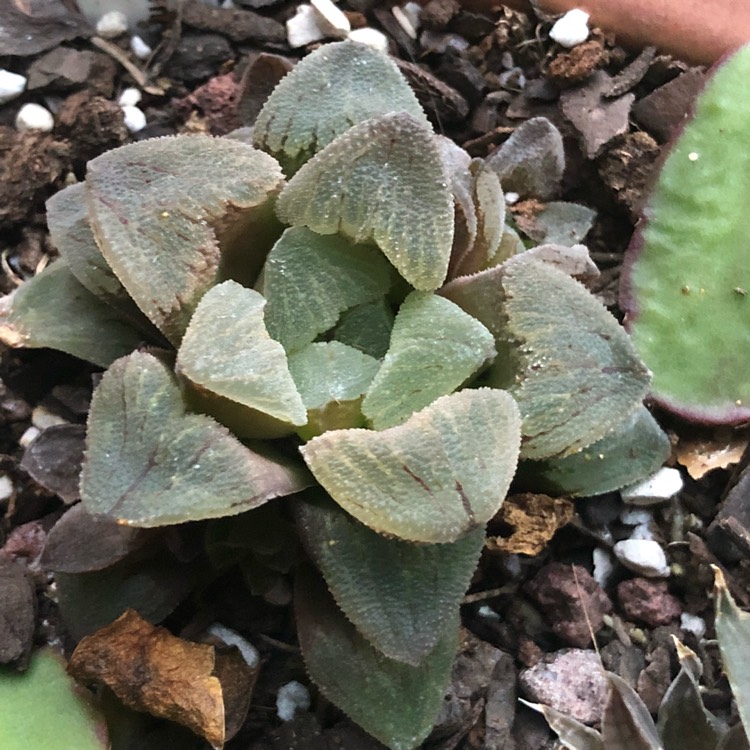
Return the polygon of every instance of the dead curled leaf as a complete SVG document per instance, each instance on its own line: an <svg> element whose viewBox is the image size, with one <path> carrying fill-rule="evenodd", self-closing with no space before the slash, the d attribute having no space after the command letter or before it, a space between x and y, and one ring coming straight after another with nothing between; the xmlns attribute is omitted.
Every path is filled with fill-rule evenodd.
<svg viewBox="0 0 750 750"><path fill-rule="evenodd" d="M512 527L512 532L509 537L489 535L485 548L491 551L534 556L542 552L557 530L571 521L574 515L574 504L564 497L554 498L543 494L523 493L510 496L504 501L500 511L491 522L490 531L496 523Z"/></svg>
<svg viewBox="0 0 750 750"><path fill-rule="evenodd" d="M115 621L81 640L71 657L68 672L79 681L106 685L129 707L181 724L203 737L215 748L223 747L225 739L225 724L223 692L219 679L214 675L215 655L213 646L189 642L172 635L164 628L154 626L129 609Z"/></svg>
<svg viewBox="0 0 750 750"><path fill-rule="evenodd" d="M719 468L726 468L739 462L748 445L750 438L750 430L720 430L711 434L680 439L676 448L676 456L678 463L686 468L691 478L698 480L710 471Z"/></svg>

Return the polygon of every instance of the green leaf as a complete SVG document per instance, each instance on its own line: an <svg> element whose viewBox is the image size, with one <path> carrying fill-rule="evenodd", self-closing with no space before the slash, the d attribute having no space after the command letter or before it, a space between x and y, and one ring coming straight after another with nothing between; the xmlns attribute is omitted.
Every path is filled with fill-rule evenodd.
<svg viewBox="0 0 750 750"><path fill-rule="evenodd" d="M200 302L190 322L177 355L177 372L198 386L245 408L259 411L281 421L302 426L307 420L305 407L290 374L284 349L281 344L270 338L264 323L264 308L267 302L258 292L245 288L233 281L226 281L207 292Z"/></svg>
<svg viewBox="0 0 750 750"><path fill-rule="evenodd" d="M747 82L750 78L750 46L746 45L718 66L695 104L694 118L685 123L664 164L645 211L645 220L627 252L620 296L635 347L653 373L652 396L665 407L689 420L712 423L745 423L750 416L750 286L748 195L750 191L750 99L747 95Z"/></svg>
<svg viewBox="0 0 750 750"><path fill-rule="evenodd" d="M343 314L334 332L334 339L355 348L377 359L382 359L385 355L389 345L394 320L394 316L385 299L382 298L373 302L355 306Z"/></svg>
<svg viewBox="0 0 750 750"><path fill-rule="evenodd" d="M430 126L413 92L393 62L386 56L365 45L346 41L322 46L301 60L273 91L256 119L253 136L256 145L275 156L282 164L288 174L293 173L314 154L356 124L390 112L408 112L428 130Z"/></svg>
<svg viewBox="0 0 750 750"><path fill-rule="evenodd" d="M23 284L10 295L0 300L0 340L12 347L48 347L60 350L106 368L116 359L136 349L142 342L142 336L122 320L121 316L111 307L100 300L79 283L63 260L59 260Z"/></svg>
<svg viewBox="0 0 750 750"><path fill-rule="evenodd" d="M166 366L150 354L135 353L116 362L104 375L92 399L87 432L87 455L82 474L81 496L89 512L103 514L130 525L148 527L236 514L277 497L294 493L310 483L305 471L288 460L246 448L223 427L204 415L186 414L178 385Z"/></svg>
<svg viewBox="0 0 750 750"><path fill-rule="evenodd" d="M185 135L140 141L106 152L89 163L86 181L92 229L105 259L143 312L175 344L179 343L200 297L221 277L224 254L234 253L233 242L248 246L248 236L253 244L244 264L249 265L263 258L269 247L262 247L263 221L269 218L269 203L284 182L279 166L271 157L236 140ZM261 227L252 227L256 217Z"/></svg>
<svg viewBox="0 0 750 750"><path fill-rule="evenodd" d="M289 364L291 374L307 410L307 426L297 431L305 440L328 430L364 426L364 418L361 412L361 399L380 367L380 362L358 350L336 341L313 343L290 357Z"/></svg>
<svg viewBox="0 0 750 750"><path fill-rule="evenodd" d="M402 305L396 317L387 354L363 402L363 412L371 422L374 429L380 430L400 424L412 414L430 404L438 397L451 393L466 381L483 365L495 356L494 338L482 324L445 298L427 293L413 292Z"/></svg>
<svg viewBox="0 0 750 750"><path fill-rule="evenodd" d="M484 528L478 528L455 543L422 545L384 537L357 522L319 492L296 505L298 528L308 552L326 580L326 584L345 615L375 648L391 659L417 666L432 652L444 634L448 624L454 621L461 601L476 567L484 541Z"/></svg>
<svg viewBox="0 0 750 750"><path fill-rule="evenodd" d="M271 336L282 344L288 352L298 350L335 325L341 313L356 305L373 301L383 296L390 287L390 268L386 260L375 248L354 244L342 236L322 236L303 227L287 229L270 252L259 284L259 290L268 300L265 315L266 325Z"/></svg>
<svg viewBox="0 0 750 750"><path fill-rule="evenodd" d="M315 438L300 449L315 477L339 505L360 521L376 531L413 541L436 543L454 541L494 516L504 499L516 465L519 442L519 415L514 401L507 393L490 389L462 391L439 399L411 417L402 425L379 432L357 429L332 431Z"/></svg>
<svg viewBox="0 0 750 750"><path fill-rule="evenodd" d="M552 458L540 461L522 461L519 467L519 476L522 483L532 486L538 491L575 496L591 496L613 491L634 483L656 471L664 463L671 453L671 442L647 409L642 406L611 432L589 446L563 458Z"/></svg>
<svg viewBox="0 0 750 750"><path fill-rule="evenodd" d="M371 646L346 619L334 603L321 580L304 568L298 575L295 591L295 607L299 639L306 668L325 696L345 712L364 729L392 750L411 750L417 747L430 732L442 704L457 646L458 617L450 621L439 643L428 657L417 667L389 659Z"/></svg>
<svg viewBox="0 0 750 750"><path fill-rule="evenodd" d="M637 410L648 388L649 373L639 359L628 336L607 309L579 283L552 267L521 255L505 264L501 280L506 299L504 307L509 332L521 348L519 384L510 389L518 402L523 420L522 457L536 459L573 454L599 440Z"/></svg>
<svg viewBox="0 0 750 750"><path fill-rule="evenodd" d="M49 647L35 653L27 671L21 674L4 669L0 670L0 746L5 750L61 750L62 746L78 750L107 750L109 746L106 725L94 703L92 694L79 686L67 673L65 659Z"/></svg>
<svg viewBox="0 0 750 750"><path fill-rule="evenodd" d="M320 234L342 233L357 242L374 241L407 282L418 289L428 291L438 288L445 279L451 252L453 233L453 202L446 174L433 135L414 117L403 111L368 120L352 128L313 157L292 179L279 196L276 209L281 221L296 226L306 226Z"/></svg>
<svg viewBox="0 0 750 750"><path fill-rule="evenodd" d="M596 211L586 206L570 202L552 201L543 206L534 216L532 220L525 222L522 228L523 232L536 242L548 244L559 244L569 246L582 242L585 237L592 227L596 217Z"/></svg>

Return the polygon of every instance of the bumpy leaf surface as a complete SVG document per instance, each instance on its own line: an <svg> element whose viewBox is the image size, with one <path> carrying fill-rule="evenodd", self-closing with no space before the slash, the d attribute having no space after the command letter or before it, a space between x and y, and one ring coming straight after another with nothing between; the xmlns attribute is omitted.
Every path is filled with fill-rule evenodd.
<svg viewBox="0 0 750 750"><path fill-rule="evenodd" d="M142 335L125 323L115 309L103 302L81 285L63 260L59 260L22 285L14 292L0 302L0 340L13 347L48 347L60 350L106 368L116 359L132 351L142 343Z"/></svg>
<svg viewBox="0 0 750 750"><path fill-rule="evenodd" d="M447 299L429 293L413 292L402 305L395 320L388 351L363 403L363 412L370 420L374 429L380 430L400 424L412 414L433 402L437 397L450 394L495 355L494 337L482 324Z"/></svg>
<svg viewBox="0 0 750 750"><path fill-rule="evenodd" d="M299 638L307 670L324 695L346 713L369 733L393 750L413 750L426 737L435 721L442 703L457 645L458 617L448 624L444 634L434 650L416 667L389 659L367 642L340 612L320 579L309 571L303 571L298 578L295 590L295 606Z"/></svg>
<svg viewBox="0 0 750 750"><path fill-rule="evenodd" d="M343 314L334 332L334 339L355 348L377 359L383 359L388 348L394 320L394 316L386 300L381 299L374 302L356 306Z"/></svg>
<svg viewBox="0 0 750 750"><path fill-rule="evenodd" d="M231 281L226 281L208 291L199 304L185 334L177 356L177 371L199 386L230 400L296 426L306 423L306 410L289 371L286 354L281 344L270 338L264 323L264 308L267 302L261 294Z"/></svg>
<svg viewBox="0 0 750 750"><path fill-rule="evenodd" d="M314 475L336 502L357 519L374 530L408 540L434 543L454 541L491 518L501 506L515 469L519 444L519 415L514 401L507 393L490 389L466 390L441 398L411 417L402 425L379 432L357 429L331 431L312 440L300 450Z"/></svg>
<svg viewBox="0 0 750 750"><path fill-rule="evenodd" d="M342 236L322 236L303 227L287 229L271 250L266 262L259 286L268 303L265 313L266 325L271 336L283 344L288 353L297 350L310 343L319 335L335 325L341 313L356 305L373 301L383 296L389 288L391 270L385 258L375 248L352 243Z"/></svg>
<svg viewBox="0 0 750 750"><path fill-rule="evenodd" d="M153 323L175 344L179 342L199 299L217 281L223 257L216 234L222 234L230 224L244 224L255 214L265 214L267 203L281 187L284 178L274 158L236 140L198 136L178 136L141 141L105 153L89 163L86 181L92 228L103 256L134 300ZM254 237L249 231L244 241L252 248Z"/></svg>
<svg viewBox="0 0 750 750"><path fill-rule="evenodd" d="M445 279L452 247L454 210L449 181L432 134L414 116L401 112L372 119L355 126L316 155L292 178L279 197L276 209L281 221L296 226L306 226L321 234L342 233L357 242L373 240L403 277L415 288L428 291L438 288Z"/></svg>
<svg viewBox="0 0 750 750"><path fill-rule="evenodd" d="M330 501L322 498L316 501L300 503L297 509L298 528L309 553L324 576L329 589L344 613L373 646L390 658L416 666L434 649L449 623L454 621L461 599L469 584L484 543L484 528L479 528L452 544L416 544L382 536L356 521Z"/></svg>
<svg viewBox="0 0 750 750"><path fill-rule="evenodd" d="M131 525L148 527L236 514L262 504L271 498L294 493L309 483L303 470L286 460L267 456L247 448L213 420L202 415L186 414L178 386L168 368L153 356L145 353L135 353L116 362L104 375L93 397L88 421L87 456L82 475L81 496L89 512L103 514Z"/></svg>
<svg viewBox="0 0 750 750"><path fill-rule="evenodd" d="M413 92L391 60L386 56L362 44L347 41L323 46L302 59L273 91L256 119L253 136L255 144L276 157L289 173L296 171L305 161L354 125L389 112L408 112L426 128L430 126Z"/></svg>

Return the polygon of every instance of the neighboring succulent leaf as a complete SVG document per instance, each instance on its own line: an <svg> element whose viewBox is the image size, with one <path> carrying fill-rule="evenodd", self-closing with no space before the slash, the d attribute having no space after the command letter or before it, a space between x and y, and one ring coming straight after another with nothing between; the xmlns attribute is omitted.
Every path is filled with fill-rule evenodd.
<svg viewBox="0 0 750 750"><path fill-rule="evenodd" d="M486 167L495 172L500 179L504 191L517 193L524 198L549 199L558 191L564 170L565 162L562 136L555 126L546 118L537 117L528 120L518 127L510 137L486 159Z"/></svg>
<svg viewBox="0 0 750 750"><path fill-rule="evenodd" d="M297 431L306 440L329 430L364 426L365 421L361 411L361 400L380 367L380 362L372 357L337 341L312 343L290 357L289 366L294 381L307 411L307 424Z"/></svg>
<svg viewBox="0 0 750 750"><path fill-rule="evenodd" d="M455 543L422 545L385 537L360 524L320 493L297 505L297 522L303 542L339 606L346 616L374 647L391 659L417 666L431 653L444 633L448 624L454 621L463 595L468 587L484 543L484 529L480 527Z"/></svg>
<svg viewBox="0 0 750 750"><path fill-rule="evenodd" d="M647 220L633 240L625 259L620 299L636 349L653 373L652 396L663 406L687 419L711 423L745 423L750 417L750 295L749 233L747 198L750 187L750 98L746 95L750 69L750 46L744 46L718 66L695 104L695 117L685 124L664 165L645 212Z"/></svg>
<svg viewBox="0 0 750 750"><path fill-rule="evenodd" d="M259 505L275 497L291 494L310 484L305 471L288 460L259 453L244 446L223 427L204 415L186 414L178 385L167 367L149 353L135 353L116 362L104 375L93 396L88 422L86 459L82 475L81 496L89 512L102 514L130 525L148 527L236 514Z"/></svg>
<svg viewBox="0 0 750 750"><path fill-rule="evenodd" d="M722 738L718 744L716 750L750 750L750 742L748 742L744 728L740 722L731 728Z"/></svg>
<svg viewBox="0 0 750 750"><path fill-rule="evenodd" d="M540 461L522 461L519 467L519 477L522 483L533 487L537 491L574 496L591 496L613 491L634 483L656 471L671 454L671 442L647 409L642 406L611 432L589 446L563 458L552 458Z"/></svg>
<svg viewBox="0 0 750 750"><path fill-rule="evenodd" d="M527 258L541 261L550 265L580 281L587 281L598 277L600 272L596 265L590 257L588 249L585 245L577 244L570 246L561 245L553 243L545 243L524 251Z"/></svg>
<svg viewBox="0 0 750 750"><path fill-rule="evenodd" d="M429 291L441 286L446 276L453 239L453 203L448 179L432 134L414 117L404 112L373 118L355 126L316 155L292 179L279 196L276 208L278 216L283 222L297 226L306 226L320 234L342 233L357 242L374 241L407 282L418 289Z"/></svg>
<svg viewBox="0 0 750 750"><path fill-rule="evenodd" d="M268 332L291 353L314 341L317 336L334 326L342 312L354 306L379 299L389 290L391 270L385 258L373 247L354 244L342 236L322 236L302 226L286 230L271 250L262 273L259 291L269 300L264 315Z"/></svg>
<svg viewBox="0 0 750 750"><path fill-rule="evenodd" d="M508 329L521 348L520 383L510 389L519 404L523 421L522 457L535 459L571 455L599 440L637 410L647 390L650 375L638 358L628 336L605 307L579 283L549 265L532 260L524 260L522 255L505 264L501 280L506 298L504 310L508 318Z"/></svg>
<svg viewBox="0 0 750 750"><path fill-rule="evenodd" d="M245 265L253 265L252 252L264 256L268 248L259 246L262 227L256 233L247 228L254 218L267 219L268 207L284 181L279 166L271 157L236 140L187 135L140 141L109 151L89 162L86 181L92 229L105 259L142 311L173 343L178 344L201 296L218 280L222 270L222 251L228 254L234 251L230 239L248 247ZM226 236L221 248L218 236Z"/></svg>
<svg viewBox="0 0 750 750"><path fill-rule="evenodd" d="M608 699L604 709L602 720L602 731L603 747L607 750L663 750L654 722L646 706L638 695L622 678L611 672L605 672L609 685Z"/></svg>
<svg viewBox="0 0 750 750"><path fill-rule="evenodd" d="M323 46L302 59L274 90L265 103L255 122L253 137L258 147L272 154L281 162L288 174L293 173L314 154L356 124L390 112L408 112L429 130L429 124L413 92L392 61L386 56L365 45L346 41Z"/></svg>
<svg viewBox="0 0 750 750"><path fill-rule="evenodd" d="M445 298L427 293L413 292L401 306L395 320L388 351L362 405L363 412L377 431L400 424L415 412L431 404L437 397L450 394L466 381L483 365L496 355L493 336L482 324Z"/></svg>
<svg viewBox="0 0 750 750"><path fill-rule="evenodd" d="M503 501L515 469L519 444L519 417L516 405L507 393L490 389L465 390L440 399L413 415L402 425L379 432L358 429L333 431L315 438L300 449L314 475L336 502L357 519L376 531L409 540L433 543L454 541L494 516Z"/></svg>
<svg viewBox="0 0 750 750"><path fill-rule="evenodd" d="M261 294L231 281L226 281L208 291L201 300L191 320L178 352L176 371L198 386L249 409L253 409L293 425L303 425L307 420L305 407L292 379L283 346L269 336L264 323L264 308L267 302Z"/></svg>
<svg viewBox="0 0 750 750"><path fill-rule="evenodd" d="M417 667L389 659L374 648L356 630L338 609L321 580L308 569L299 572L295 590L295 607L299 639L307 671L324 695L367 731L392 750L411 750L419 745L431 730L442 704L457 646L458 617L446 625L445 633L431 654Z"/></svg>
<svg viewBox="0 0 750 750"><path fill-rule="evenodd" d="M110 747L106 724L95 705L91 693L77 685L74 679L67 674L65 657L46 647L34 654L28 670L22 674L0 669L0 746L5 750L60 750L62 746L79 750L106 750Z"/></svg>
<svg viewBox="0 0 750 750"><path fill-rule="evenodd" d="M505 216L506 206L499 178L494 172L486 169L479 169L474 180L474 193L477 206L478 224L477 239L475 253L482 261L475 270L487 267L496 261L501 246L505 225Z"/></svg>
<svg viewBox="0 0 750 750"><path fill-rule="evenodd" d="M546 204L537 212L522 221L518 218L518 225L522 232L535 242L549 244L558 244L566 246L571 246L581 242L592 227L596 216L596 211L586 206L570 202L554 201Z"/></svg>
<svg viewBox="0 0 750 750"><path fill-rule="evenodd" d="M59 260L22 285L10 295L0 300L0 340L11 347L48 347L60 350L106 368L116 359L131 352L142 343L142 335L129 326L113 308L96 297L79 283L63 260Z"/></svg>
<svg viewBox="0 0 750 750"><path fill-rule="evenodd" d="M714 588L715 611L716 613L715 626L724 668L737 704L738 713L745 727L750 726L750 614L740 610L729 592L721 569L714 566L715 583Z"/></svg>
<svg viewBox="0 0 750 750"><path fill-rule="evenodd" d="M355 348L377 359L382 359L387 351L390 342L390 338L394 320L394 316L385 299L381 299L374 302L356 306L343 314L334 332L334 338L347 345Z"/></svg>
<svg viewBox="0 0 750 750"><path fill-rule="evenodd" d="M542 714L552 730L556 733L563 746L572 750L606 750L600 733L593 729L549 706L538 704L533 704L522 700L521 702Z"/></svg>

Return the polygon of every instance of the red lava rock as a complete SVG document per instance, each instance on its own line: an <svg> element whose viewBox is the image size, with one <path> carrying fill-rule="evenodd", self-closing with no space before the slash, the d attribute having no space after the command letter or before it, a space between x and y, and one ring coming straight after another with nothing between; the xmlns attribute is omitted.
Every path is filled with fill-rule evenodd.
<svg viewBox="0 0 750 750"><path fill-rule="evenodd" d="M33 568L37 566L43 552L47 535L43 524L38 521L32 521L16 527L8 536L3 546L0 550L0 560L4 559L12 561L23 559L27 561L28 567Z"/></svg>
<svg viewBox="0 0 750 750"><path fill-rule="evenodd" d="M424 28L437 31L442 31L461 10L461 4L456 0L431 0L423 7L420 19Z"/></svg>
<svg viewBox="0 0 750 750"><path fill-rule="evenodd" d="M237 109L240 90L240 86L232 73L214 77L185 97L176 102L176 107L184 113L196 111L204 117L209 130L213 135L223 135L239 127L240 121Z"/></svg>
<svg viewBox="0 0 750 750"><path fill-rule="evenodd" d="M602 627L604 615L612 610L612 602L586 569L557 562L553 562L541 569L525 589L539 606L554 632L567 643L583 648L591 644L591 634L589 630L589 622L594 634Z"/></svg>
<svg viewBox="0 0 750 750"><path fill-rule="evenodd" d="M666 625L680 617L681 607L679 600L669 593L666 581L638 577L621 582L617 588L617 595L621 608L628 618L642 622L651 627Z"/></svg>
<svg viewBox="0 0 750 750"><path fill-rule="evenodd" d="M575 46L571 50L558 54L550 63L547 70L548 77L562 88L580 83L606 64L608 60L608 56L601 39L593 39Z"/></svg>

